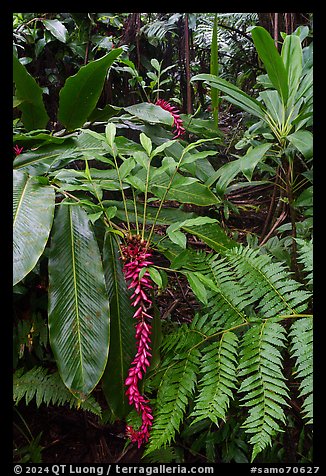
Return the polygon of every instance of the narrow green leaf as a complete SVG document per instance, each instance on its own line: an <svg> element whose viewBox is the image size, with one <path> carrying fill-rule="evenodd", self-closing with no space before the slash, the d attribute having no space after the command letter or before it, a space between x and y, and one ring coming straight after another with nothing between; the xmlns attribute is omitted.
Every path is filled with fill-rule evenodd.
<svg viewBox="0 0 326 476"><path fill-rule="evenodd" d="M107 141L111 148L113 148L114 140L115 142L116 132L116 127L114 123L110 122L109 122L106 127L105 129L105 133Z"/></svg>
<svg viewBox="0 0 326 476"><path fill-rule="evenodd" d="M20 62L16 56L13 56L13 77L16 87L16 96L20 103L17 107L22 111L22 115L21 119L25 127L28 131L36 129L43 129L46 127L49 117L43 103L43 90L36 82L34 78L29 74L24 66Z"/></svg>
<svg viewBox="0 0 326 476"><path fill-rule="evenodd" d="M217 88L227 94L226 99L246 111L255 116L259 117L260 119L264 119L264 107L260 102L253 98L248 95L239 88L231 83L225 80L214 75L202 73L191 78L191 81L196 81L201 80L205 81L213 87Z"/></svg>
<svg viewBox="0 0 326 476"><path fill-rule="evenodd" d="M263 27L255 26L251 30L253 40L259 56L263 62L271 82L282 98L284 104L288 103L287 102L289 90L288 85L288 79L287 72L281 57L275 46L274 41L268 32Z"/></svg>
<svg viewBox="0 0 326 476"><path fill-rule="evenodd" d="M49 323L49 339L62 380L72 393L82 400L91 393L103 374L107 360L109 344L109 325L110 319L109 306L100 252L92 229L89 223L86 212L80 206L65 206L59 205L55 219L48 266L49 272L49 303L48 307Z"/></svg>
<svg viewBox="0 0 326 476"><path fill-rule="evenodd" d="M289 89L289 96L293 101L299 86L302 73L303 59L301 43L299 36L293 34L286 36L282 46L281 56L287 73Z"/></svg>
<svg viewBox="0 0 326 476"><path fill-rule="evenodd" d="M13 173L13 283L14 285L23 279L35 266L43 252L47 243L51 229L53 220L55 201L55 195L54 190L51 186L43 185L23 172L14 170Z"/></svg>
<svg viewBox="0 0 326 476"><path fill-rule="evenodd" d="M157 269L153 267L149 267L148 270L151 278L154 283L157 284L159 288L162 288L163 283L162 278L160 273Z"/></svg>
<svg viewBox="0 0 326 476"><path fill-rule="evenodd" d="M201 280L194 274L196 273L188 272L183 273L185 274L188 280L190 286L192 290L197 297L203 304L207 304L208 301L206 288L205 287Z"/></svg>
<svg viewBox="0 0 326 476"><path fill-rule="evenodd" d="M58 118L61 123L70 131L82 126L95 107L102 91L108 69L116 59L122 52L122 48L118 48L111 51L105 56L86 65L81 67L77 73L66 80L64 87L60 90L59 101Z"/></svg>
<svg viewBox="0 0 326 476"><path fill-rule="evenodd" d="M110 328L110 347L107 365L105 371L103 378L103 388L105 397L116 418L124 418L128 413L130 409L127 399L125 395L126 388L124 384L130 364L134 356L136 350L134 334L134 320L133 318L134 310L131 304L130 297L131 293L127 288L127 284L124 278L117 242L110 231L105 234L103 249L103 261L106 284L110 302L111 317Z"/></svg>
<svg viewBox="0 0 326 476"><path fill-rule="evenodd" d="M152 151L152 142L150 138L143 133L140 133L140 142L142 146L146 152L148 156L150 156Z"/></svg>

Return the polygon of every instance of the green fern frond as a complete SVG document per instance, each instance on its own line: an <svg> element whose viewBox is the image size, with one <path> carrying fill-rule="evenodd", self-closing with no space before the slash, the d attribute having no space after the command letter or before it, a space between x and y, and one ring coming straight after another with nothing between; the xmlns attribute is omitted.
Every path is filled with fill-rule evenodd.
<svg viewBox="0 0 326 476"><path fill-rule="evenodd" d="M291 342L291 354L296 360L296 368L295 375L298 379L302 379L299 388L300 392L299 397L304 397L302 412L307 421L308 425L313 423L313 357L313 322L312 318L302 318L297 320L292 324L289 335Z"/></svg>
<svg viewBox="0 0 326 476"><path fill-rule="evenodd" d="M206 262L208 269L208 274L216 285L217 291L214 295L214 298L210 300L207 309L217 317L220 325L228 328L246 321L246 316L244 309L249 306L254 302L254 298L249 294L247 287L242 285L238 280L229 264L225 258L221 258L215 254L207 256Z"/></svg>
<svg viewBox="0 0 326 476"><path fill-rule="evenodd" d="M144 460L144 462L153 463L162 463L164 464L173 462L178 460L178 457L173 447L168 447L164 448L161 448L150 453Z"/></svg>
<svg viewBox="0 0 326 476"><path fill-rule="evenodd" d="M21 399L25 398L26 406L35 397L37 408L43 403L47 404L60 405L69 404L70 408L79 408L91 412L100 417L101 417L101 407L93 396L89 396L85 401L78 400L64 385L58 372L51 374L45 368L36 366L24 374L23 369L19 369L14 373L13 380L13 396L15 404L18 404Z"/></svg>
<svg viewBox="0 0 326 476"><path fill-rule="evenodd" d="M266 320L254 326L245 333L240 354L239 377L244 377L240 387L239 391L245 393L241 404L249 409L249 415L244 422L243 427L247 433L252 434L249 442L253 445L252 460L263 450L272 443L272 436L277 432L282 431L279 424L285 422L285 417L283 407L287 405L288 392L282 370L282 358L279 348L284 347L285 335L285 330L280 324L270 320Z"/></svg>
<svg viewBox="0 0 326 476"><path fill-rule="evenodd" d="M290 272L282 264L272 261L272 258L266 254L259 254L259 250L255 250L248 248L238 247L227 252L227 257L231 264L234 266L239 278L239 282L251 292L252 298L256 299L260 313L265 318L274 317L285 314L297 314L307 309L307 301L312 294L302 289L302 285L296 281L290 278Z"/></svg>
<svg viewBox="0 0 326 476"><path fill-rule="evenodd" d="M296 241L299 246L298 249L298 262L303 265L303 270L305 274L305 280L307 285L312 287L313 283L313 244L312 239L309 241L297 238Z"/></svg>
<svg viewBox="0 0 326 476"><path fill-rule="evenodd" d="M195 417L193 424L203 419L208 418L218 426L218 418L225 420L230 401L233 397L233 391L236 387L237 354L238 340L237 336L232 332L225 332L218 342L214 342L206 348L203 357L201 368L202 377L198 385L199 393L195 401L196 405L190 416Z"/></svg>
<svg viewBox="0 0 326 476"><path fill-rule="evenodd" d="M177 355L170 363L165 370L158 390L156 406L156 412L154 412L154 421L148 446L144 454L144 456L162 447L166 447L174 440L176 432L179 431L180 425L184 418L189 401L194 391L199 371L200 359L201 355L197 348L186 353Z"/></svg>

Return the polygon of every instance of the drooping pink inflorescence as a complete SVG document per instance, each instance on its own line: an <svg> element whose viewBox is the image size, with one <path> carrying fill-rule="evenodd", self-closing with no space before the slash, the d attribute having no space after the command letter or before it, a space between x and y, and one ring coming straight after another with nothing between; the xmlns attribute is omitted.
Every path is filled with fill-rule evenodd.
<svg viewBox="0 0 326 476"><path fill-rule="evenodd" d="M141 278L140 274L142 269L153 264L151 260L152 255L146 248L146 243L142 242L135 237L125 246L122 246L122 257L125 262L123 267L123 271L126 281L129 282L128 289L134 290L131 298L133 307L135 307L135 312L133 317L137 320L135 337L137 345L137 352L129 370L124 384L128 387L126 393L130 405L134 405L137 412L141 415L142 423L139 430L134 430L131 426L127 426L127 435L133 443L137 443L138 448L144 443L148 441L153 418L151 407L148 405L149 401L139 393L138 383L143 377L150 363L151 352L150 343L151 326L148 321L152 318L148 311L152 304L148 291L154 287L151 284L149 272L145 271Z"/></svg>
<svg viewBox="0 0 326 476"><path fill-rule="evenodd" d="M175 132L174 130L175 135L174 137L175 139L181 136L185 133L185 128L184 130L182 119L180 118L180 114L178 110L175 106L171 106L168 102L162 99L158 99L155 104L166 110L172 114L174 120L173 124L175 128Z"/></svg>

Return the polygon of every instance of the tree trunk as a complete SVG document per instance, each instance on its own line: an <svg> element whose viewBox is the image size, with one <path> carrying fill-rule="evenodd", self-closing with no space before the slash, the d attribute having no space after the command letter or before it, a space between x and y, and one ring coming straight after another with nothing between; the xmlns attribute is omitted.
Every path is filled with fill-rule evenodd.
<svg viewBox="0 0 326 476"><path fill-rule="evenodd" d="M189 37L189 33L188 14L185 14L185 27L184 25L185 31L185 56L186 78L186 86L187 108L187 114L192 114L192 101L191 94L190 73L190 56Z"/></svg>

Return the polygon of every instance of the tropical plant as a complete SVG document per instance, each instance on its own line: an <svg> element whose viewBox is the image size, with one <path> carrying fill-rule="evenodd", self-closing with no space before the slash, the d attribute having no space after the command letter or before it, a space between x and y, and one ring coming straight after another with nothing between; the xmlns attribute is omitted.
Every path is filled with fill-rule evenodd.
<svg viewBox="0 0 326 476"><path fill-rule="evenodd" d="M227 421L231 400L240 399L240 405L246 409L247 415L241 415L242 422L241 426L250 437L249 442L252 446L252 460L272 442L278 432L284 431L285 410L289 403L289 391L284 373L286 340L292 342L289 355L296 358L297 378L302 379L300 387L304 400L302 406L303 417L311 424L312 360L312 321L309 313L309 293L297 282L293 280L288 270L265 254L246 248L235 247L227 250L220 256L212 253L193 256L190 252L174 259L172 265L187 276L189 284L203 305L203 309L189 325L184 324L175 331L166 335L162 341L161 366L152 372L146 383L149 389L157 388L152 434L145 455L171 444L182 427L183 422L191 427L206 421L218 426Z"/></svg>
<svg viewBox="0 0 326 476"><path fill-rule="evenodd" d="M284 36L281 54L278 53L273 40L267 31L261 27L252 27L251 32L258 53L267 71L267 75L263 75L258 78L259 84L264 88L259 94L257 99L250 96L236 86L214 75L202 74L193 77L192 81L201 80L205 81L213 87L218 88L226 94L224 98L260 120L250 127L249 140L242 140L238 148L249 147L247 153L251 157L245 160L241 158L228 164L217 170L214 176L210 178L209 185L218 179L217 188L222 182L227 186L236 175L246 167L248 161L251 165L250 176L243 172L250 181L254 169L266 159L268 150L271 158L278 166L276 172L277 180L282 183L276 185L284 189L280 200L286 192L292 231L292 269L297 270L296 255L296 218L294 202L294 195L298 187L307 181L299 182L294 170L295 163L299 162L304 165L306 174L308 170L307 164L311 160L313 147L311 127L312 119L312 44L302 49L301 42L308 34L308 27L297 29L295 33ZM255 153L262 147L267 147L262 155Z"/></svg>
<svg viewBox="0 0 326 476"><path fill-rule="evenodd" d="M177 441L180 435L201 434L194 451L204 445L211 460L219 442L225 444L225 459L243 461L252 447L251 460L272 445L285 424L291 388L285 370L290 364L299 383L299 395L294 395L300 402L304 420L312 421L312 383L311 246L300 236L294 236L299 247L298 261L302 267L305 285L301 284L282 262L272 258L266 247L256 250L239 246L207 212L220 206L226 188L241 170L249 182L267 155L282 165L291 155L287 149L296 147L305 157L298 135L310 119L308 70L303 76L304 92L300 79L300 39L292 34L283 49L287 78L297 79L296 89L268 65L267 71L275 91L262 91L260 100L255 100L220 78L202 76L236 103L257 114L262 123L275 127L274 136L249 148L244 156L215 171L207 158L216 156L221 138L215 126L210 129L197 117L184 122L175 107L159 97L162 84L161 75L168 71L157 59L151 59L151 83L147 89L132 61L123 58L118 69L124 48L116 48L99 58L87 62L61 86L56 112L60 130L50 133L49 119L40 87L18 57L14 56L15 108L20 112L14 135L13 193L14 285L16 309L15 350L14 398L17 405L24 397L26 404L35 398L37 404L69 404L100 415L102 411L94 398L94 389L101 385L113 420L126 420L126 436L140 447L147 443L144 457L151 462L162 456L167 460L178 461ZM199 310L192 322L171 330L156 312L155 295L166 287L170 272L184 276L197 300ZM114 69L116 74L132 73L132 79L157 97L157 103L148 101L130 105L97 107L107 76ZM272 114L271 104L276 96L289 120L281 125ZM189 234L199 238L211 251L195 253L189 244ZM43 299L42 305L27 297L36 283ZM241 423L230 429L234 408L240 409ZM258 52L264 42L265 33L258 29L255 34ZM188 143L181 135L192 130L201 138ZM33 302L32 313L26 317L19 305ZM298 196L296 206L309 208L304 196ZM232 438L231 453L226 450L228 438ZM49 330L48 337L41 324L43 318ZM244 432L250 436L244 444L240 443ZM293 67L288 54L292 50L295 58ZM27 347L30 359L21 361ZM300 92L300 107L293 99ZM256 129L264 137L264 132L260 123ZM267 61L265 49L260 55Z"/></svg>

